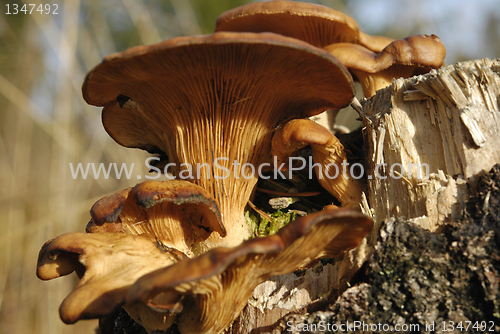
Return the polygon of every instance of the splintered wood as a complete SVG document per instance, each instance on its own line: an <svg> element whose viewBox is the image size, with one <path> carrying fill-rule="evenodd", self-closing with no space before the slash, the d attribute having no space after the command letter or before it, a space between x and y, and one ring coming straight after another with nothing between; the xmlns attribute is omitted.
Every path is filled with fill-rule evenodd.
<svg viewBox="0 0 500 334"><path fill-rule="evenodd" d="M366 170L368 177L368 199L377 224L390 217L402 217L413 220L423 227L434 230L442 223L458 218L467 198L466 181L474 181L478 173L489 170L496 163L500 162L500 115L500 60L483 59L451 65L425 75L403 80L395 80L391 86L378 92L372 99L362 101L364 117Z"/></svg>
<svg viewBox="0 0 500 334"><path fill-rule="evenodd" d="M276 327L279 318L291 313L302 313L316 309L320 305L333 300L346 290L352 277L373 252L380 225L386 219L400 217L410 220L433 231L443 223L458 217L468 197L467 181L473 181L481 171L489 171L494 164L500 161L500 60L486 59L455 64L419 77L395 80L391 86L377 92L374 97L362 101L358 111L362 114L365 135L364 154L368 188L361 207L364 212L373 216L376 226L367 238L356 248L346 253L344 257L333 265L311 268L301 277L291 274L272 278L258 286L244 311L226 333L288 332L286 328Z"/></svg>

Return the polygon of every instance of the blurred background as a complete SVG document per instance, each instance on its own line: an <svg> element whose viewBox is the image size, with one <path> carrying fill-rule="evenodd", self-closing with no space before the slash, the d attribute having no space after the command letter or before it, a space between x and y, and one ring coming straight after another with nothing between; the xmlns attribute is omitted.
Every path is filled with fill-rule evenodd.
<svg viewBox="0 0 500 334"><path fill-rule="evenodd" d="M138 182L136 176L147 172L144 162L147 154L119 146L108 137L101 124L100 109L86 105L81 96L81 87L85 74L108 54L141 44L150 44L181 35L207 34L212 32L218 15L227 10L251 2L243 0L58 0L49 2L34 0L27 2L0 0L0 303L0 334L51 333L94 333L96 321L81 321L74 325L63 325L58 316L58 306L76 283L76 276L43 282L36 278L35 270L38 251L45 241L66 232L83 231L90 217L88 212L95 200ZM315 2L341 11L353 17L364 32L400 39L415 34L437 34L448 49L446 64L464 60L500 57L500 7L497 0L319 0ZM117 179L113 174L107 179L90 177L73 179L69 164L107 163L135 163L132 179ZM12 14L16 3L20 10L24 4L36 4L32 14ZM354 116L346 112L339 121L348 121ZM43 14L36 11L40 4L44 10Z"/></svg>

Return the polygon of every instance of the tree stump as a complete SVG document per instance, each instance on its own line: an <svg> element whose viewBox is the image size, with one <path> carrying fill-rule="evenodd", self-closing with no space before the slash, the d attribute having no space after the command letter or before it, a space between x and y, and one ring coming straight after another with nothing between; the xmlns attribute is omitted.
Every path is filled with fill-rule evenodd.
<svg viewBox="0 0 500 334"><path fill-rule="evenodd" d="M456 224L464 215L464 208L476 191L478 178L500 161L500 61L486 59L459 63L418 77L394 80L391 86L377 92L375 96L361 102L363 117L365 176L367 180L366 202L362 206L365 213L373 215L376 227L358 248L347 253L339 262L309 269L305 275L316 280L308 281L293 274L271 279L258 287L246 308L227 333L295 332L310 333L329 332L318 327L319 322L336 324L349 320L385 321L393 325L413 321L429 329L432 321L436 327L438 319L456 321L487 321L487 319L471 319L464 312L478 305L470 302L472 289L461 289L465 281L477 279L473 274L462 282L457 282L460 273L474 266L465 259L461 261L444 261L450 255L445 247L458 247L457 251L470 244L459 233L466 233ZM399 283L380 292L367 281L374 281L385 286L405 279L407 271L394 269L393 276L384 283L383 266L398 266L402 260L396 256L384 256L384 250L388 252L398 243L413 242L413 247L405 244L406 256L420 258L425 250L415 240L428 244L429 253L425 256L443 259L439 267L444 278L448 269L452 278L440 281L443 285L455 283L456 291L425 291L426 284L417 285L423 293L402 293L397 287L412 288ZM443 307L449 314L443 315L435 309L424 310L432 293L443 293L444 298L457 291L468 295L462 300L471 307L460 307L460 300ZM493 267L477 280L488 291L489 287L498 289L500 268ZM412 282L429 281L427 275L432 274L432 262L426 261L423 270L412 272ZM363 273L365 282L348 289L350 280L359 268L371 258ZM396 312L392 308L404 306L406 297L416 299L407 310ZM485 300L482 306L491 304L498 310L498 300ZM388 239L395 243L389 249L382 247ZM475 228L477 238L486 238ZM313 329L302 325L317 324ZM302 315L320 309L324 311ZM373 312L371 305L381 312ZM387 316L389 311L394 312L392 317ZM383 299L380 305L377 294ZM495 240L500 240L500 235L495 235Z"/></svg>
<svg viewBox="0 0 500 334"><path fill-rule="evenodd" d="M257 287L242 314L225 333L322 333L340 331L343 324L352 333L381 333L394 331L396 325L403 332L500 332L500 135L500 60L483 59L451 65L422 76L397 80L370 99L361 101L364 139L364 165L367 188L361 208L365 213L373 216L376 225L361 245L333 263L319 264L305 271L271 278ZM351 281L357 271L356 282ZM123 323L128 324L125 313Z"/></svg>
<svg viewBox="0 0 500 334"><path fill-rule="evenodd" d="M499 112L500 84L500 61L485 59L451 65L425 75L403 80L395 80L391 86L378 92L376 96L363 102L365 137L365 153L366 169L373 177L368 176L368 200L378 223L390 217L402 217L406 219L417 219L419 225L433 231L445 222L456 220L461 215L468 193L465 183L474 181L477 174L482 171L489 171L495 163L500 162L500 116ZM424 179L424 168L430 177ZM375 177L375 170L382 177Z"/></svg>

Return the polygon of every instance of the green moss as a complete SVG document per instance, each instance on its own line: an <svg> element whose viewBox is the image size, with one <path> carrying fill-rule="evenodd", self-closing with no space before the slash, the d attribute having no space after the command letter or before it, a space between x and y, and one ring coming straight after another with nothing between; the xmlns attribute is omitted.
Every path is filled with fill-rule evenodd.
<svg viewBox="0 0 500 334"><path fill-rule="evenodd" d="M249 228L252 237L261 237L275 234L279 230L294 220L300 215L304 215L321 210L325 206L333 203L339 204L333 196L320 186L316 178L310 179L307 167L302 170L293 172L290 178L276 178L273 172L260 179L257 185L257 190L252 202L260 211L265 213L270 219L251 209L245 212L245 218ZM294 196L295 194L304 192L318 192L317 196L306 197ZM270 201L282 199L283 205L271 205ZM289 176L287 171L284 175Z"/></svg>
<svg viewBox="0 0 500 334"><path fill-rule="evenodd" d="M256 217L253 213L253 211L249 211L245 212L245 218L250 229L252 237L259 236L257 237L262 237L275 234L278 230L285 226L289 223L297 218L297 213L292 211L284 212L277 210L276 212L270 213L265 213L271 218L271 222L263 216Z"/></svg>

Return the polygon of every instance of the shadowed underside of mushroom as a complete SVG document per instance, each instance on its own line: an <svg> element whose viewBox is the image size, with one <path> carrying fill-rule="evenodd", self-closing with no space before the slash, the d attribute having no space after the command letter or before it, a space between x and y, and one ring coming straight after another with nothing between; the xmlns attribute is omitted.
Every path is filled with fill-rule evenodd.
<svg viewBox="0 0 500 334"><path fill-rule="evenodd" d="M238 7L221 14L216 23L216 31L253 32L271 32L299 39L321 48L334 43L352 43L359 44L377 53L394 40L380 36L371 36L360 31L354 19L343 13L321 5L283 0L274 1L256 2Z"/></svg>
<svg viewBox="0 0 500 334"><path fill-rule="evenodd" d="M115 141L124 146L143 149L168 156L170 165L168 171L178 178L184 178L206 189L216 199L227 235L219 240L219 245L236 246L248 237L248 229L243 215L243 211L258 179L259 166L270 167L271 157L270 148L272 133L276 126L290 119L309 117L330 108L339 109L349 104L354 92L353 81L346 68L327 52L295 39L268 33L228 33L224 32L206 36L181 37L150 46L137 47L108 57L87 75L83 88L84 98L88 103L104 107L102 116L105 129Z"/></svg>
<svg viewBox="0 0 500 334"><path fill-rule="evenodd" d="M181 252L163 247L158 247L156 239L140 236L134 236L121 233L106 233L67 233L47 242L42 248L39 255L37 269L37 275L40 279L47 280L70 274L75 271L81 280L76 288L66 297L59 309L61 319L66 323L70 324L82 319L98 318L109 314L124 303L130 286L138 279L144 275L157 269L166 267L185 258ZM173 320L150 312L148 321L156 326L170 326Z"/></svg>
<svg viewBox="0 0 500 334"><path fill-rule="evenodd" d="M373 52L362 46L348 43L343 43L328 45L325 49L340 60L354 75L360 81L365 97L370 97L374 95L376 91L390 85L393 79L402 77L408 78L414 75L423 74L443 66L446 53L445 47L438 37L434 35L416 35L392 42L379 53Z"/></svg>
<svg viewBox="0 0 500 334"><path fill-rule="evenodd" d="M342 203L342 207L346 207L356 209L360 208L362 190L363 186L360 180L357 180L350 176L350 169L347 162L345 149L338 139L327 129L321 125L307 119L296 119L288 122L275 131L272 142L272 152L276 159L278 167L301 149L310 145L315 166L316 173L319 183Z"/></svg>
<svg viewBox="0 0 500 334"><path fill-rule="evenodd" d="M372 221L358 212L343 209L331 208L297 219L272 236L250 240L234 248L215 248L201 255L190 258L184 253L167 245L157 237L153 227L139 231L130 229L129 222L135 221L144 213L143 208L149 209L174 202L176 206L169 208L184 212L183 205L204 205L212 212L207 198L198 199L192 198L199 187L183 181L159 182L149 181L97 201L92 210L92 220L88 227L98 233L68 233L46 243L40 251L37 268L37 277L46 280L66 275L75 271L80 279L79 285L64 300L60 308L61 319L68 324L81 319L105 317L121 306L137 321L149 331L167 330L175 321L183 333L215 333L224 329L237 317L255 287L270 276L288 273L311 265L322 256L336 257L346 250L355 247L372 227ZM216 228L219 221L216 214L214 219L207 224L208 228ZM147 225L156 218L148 214L143 217ZM108 227L121 219L121 230ZM174 246L186 245L178 241ZM197 229L192 221L190 228ZM131 235L123 232L136 233L141 235ZM183 204L181 198L191 204Z"/></svg>
<svg viewBox="0 0 500 334"><path fill-rule="evenodd" d="M282 229L275 235L262 238L252 239L235 248L216 248L196 258L183 261L169 267L155 271L139 279L130 289L127 299L129 304L145 303L158 312L174 313L178 314L175 321L182 333L217 333L229 326L239 314L256 286L271 276L280 275L311 266L318 259L325 256L338 258L345 250L355 248L372 227L372 220L358 212L342 209L324 209L323 211L299 218ZM165 305L161 300L169 300Z"/></svg>
<svg viewBox="0 0 500 334"><path fill-rule="evenodd" d="M154 181L150 180L103 198L95 203L91 210L92 219L85 230L90 233L113 232L121 232L134 235L143 235L154 238L167 247L171 247L191 257L198 255L213 247L211 243L211 239L217 239L226 235L226 228L222 224L220 214L214 198L202 188L190 182L178 180L164 181Z"/></svg>

